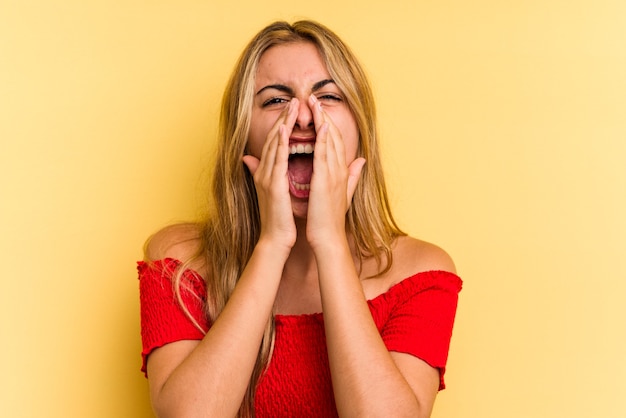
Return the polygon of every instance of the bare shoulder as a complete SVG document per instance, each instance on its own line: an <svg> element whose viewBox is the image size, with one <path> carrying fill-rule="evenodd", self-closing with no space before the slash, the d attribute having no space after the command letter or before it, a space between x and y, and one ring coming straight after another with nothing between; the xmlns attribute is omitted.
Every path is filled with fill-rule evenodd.
<svg viewBox="0 0 626 418"><path fill-rule="evenodd" d="M382 275L371 276L364 281L363 288L367 298L371 299L388 290L389 288L407 278L419 273L429 271L446 271L456 274L455 264L449 254L440 247L434 244L408 236L401 236L396 239L392 246L393 259L390 269ZM365 273L370 274L376 271L379 266L369 259L369 263L365 265Z"/></svg>
<svg viewBox="0 0 626 418"><path fill-rule="evenodd" d="M425 271L432 271L436 270L456 273L456 267L450 255L440 247L434 244L408 236L397 238L397 240L393 248L394 261L394 265L409 274L413 274Z"/></svg>
<svg viewBox="0 0 626 418"><path fill-rule="evenodd" d="M201 225L193 223L182 223L168 226L158 231L149 238L146 243L144 249L146 259L153 261L166 258L170 258L185 262L195 257L198 253L201 247Z"/></svg>

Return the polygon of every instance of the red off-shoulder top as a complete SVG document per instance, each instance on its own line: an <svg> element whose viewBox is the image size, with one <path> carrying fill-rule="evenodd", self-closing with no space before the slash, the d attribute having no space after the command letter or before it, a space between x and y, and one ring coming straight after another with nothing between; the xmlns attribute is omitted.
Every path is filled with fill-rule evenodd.
<svg viewBox="0 0 626 418"><path fill-rule="evenodd" d="M300 416L317 417L337 417L326 348L323 313L300 315L275 315L276 332L274 352L269 367L259 382L255 398L255 413L258 418L270 417L274 418ZM440 390L445 388L444 375L459 293L462 286L462 280L453 273L442 271L427 271L418 273L401 281L382 294L368 302L373 319L388 350L412 354L440 371ZM181 262L173 259L165 259L149 263L139 262L141 327L143 364L141 370L146 374L146 360L151 351L168 343L186 339L201 340L204 335L189 318L176 299L171 280ZM203 330L208 330L211 326L203 311L206 294L205 283L199 274L192 270L185 270L181 282L181 297L189 313Z"/></svg>

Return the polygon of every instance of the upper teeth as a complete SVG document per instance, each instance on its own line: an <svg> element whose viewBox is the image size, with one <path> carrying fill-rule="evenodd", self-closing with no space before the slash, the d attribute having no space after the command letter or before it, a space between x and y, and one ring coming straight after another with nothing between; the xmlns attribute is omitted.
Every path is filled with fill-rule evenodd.
<svg viewBox="0 0 626 418"><path fill-rule="evenodd" d="M307 145L299 144L295 145L295 144L291 146L290 150L290 154L310 154L313 152L314 148L311 144L305 144Z"/></svg>

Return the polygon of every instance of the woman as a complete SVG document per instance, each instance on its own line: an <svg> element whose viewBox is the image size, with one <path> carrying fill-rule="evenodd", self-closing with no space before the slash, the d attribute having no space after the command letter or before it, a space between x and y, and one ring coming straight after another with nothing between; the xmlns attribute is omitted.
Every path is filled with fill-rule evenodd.
<svg viewBox="0 0 626 418"><path fill-rule="evenodd" d="M146 245L146 261L139 264L141 295L143 354L154 409L159 417L232 416L279 417L308 416L340 416L429 417L437 391L443 388L443 375L461 282L449 256L437 246L406 236L394 223L389 207L379 159L373 98L364 73L349 49L329 30L316 22L302 21L292 25L278 21L259 32L244 51L226 88L221 114L218 155L213 184L214 211L205 223L170 226L154 235Z"/></svg>

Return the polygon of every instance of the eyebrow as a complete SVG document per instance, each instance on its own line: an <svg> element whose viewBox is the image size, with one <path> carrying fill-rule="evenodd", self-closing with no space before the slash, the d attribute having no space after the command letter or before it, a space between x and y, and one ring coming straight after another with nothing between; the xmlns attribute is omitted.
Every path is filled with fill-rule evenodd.
<svg viewBox="0 0 626 418"><path fill-rule="evenodd" d="M295 94L294 90L290 87L282 84L271 84L273 85L268 85L259 90L256 94L257 95L261 94L264 91L270 89L274 89L285 93L289 95L294 96ZM334 80L330 79L325 79L315 83L312 88L312 92L316 92L324 87L329 84L335 84Z"/></svg>

